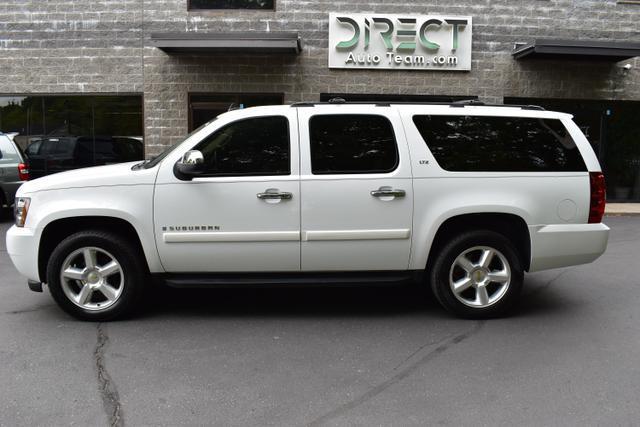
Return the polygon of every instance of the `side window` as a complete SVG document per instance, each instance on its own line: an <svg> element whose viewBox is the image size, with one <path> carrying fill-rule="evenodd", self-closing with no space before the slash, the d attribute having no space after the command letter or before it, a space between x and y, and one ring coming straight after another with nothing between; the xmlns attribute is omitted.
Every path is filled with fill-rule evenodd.
<svg viewBox="0 0 640 427"><path fill-rule="evenodd" d="M389 173L396 169L399 162L399 158L396 141L391 122L386 117L378 115L319 115L311 117L309 125L312 174L346 174Z"/></svg>
<svg viewBox="0 0 640 427"><path fill-rule="evenodd" d="M514 117L417 115L413 117L414 123L439 165L448 171L523 172L569 172L586 171L586 166L575 143L560 120Z"/></svg>
<svg viewBox="0 0 640 427"><path fill-rule="evenodd" d="M46 141L42 141L41 146L39 153L42 155L47 155L52 154L55 150L54 142L50 140L44 140Z"/></svg>
<svg viewBox="0 0 640 427"><path fill-rule="evenodd" d="M36 141L27 146L25 153L29 156L33 156L37 155L41 145L42 145L42 141Z"/></svg>
<svg viewBox="0 0 640 427"><path fill-rule="evenodd" d="M59 139L53 139L49 142L50 144L48 154L72 157L75 145L75 141L71 138L61 138Z"/></svg>
<svg viewBox="0 0 640 427"><path fill-rule="evenodd" d="M203 153L207 176L267 175L287 175L291 174L290 161L290 144L288 120L282 116L271 116L246 119L231 123L215 132L195 147Z"/></svg>

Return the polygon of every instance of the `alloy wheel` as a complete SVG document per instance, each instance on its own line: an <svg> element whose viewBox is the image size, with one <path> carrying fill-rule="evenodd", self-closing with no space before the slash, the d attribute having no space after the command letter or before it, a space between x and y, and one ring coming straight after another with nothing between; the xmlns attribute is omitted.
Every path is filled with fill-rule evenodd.
<svg viewBox="0 0 640 427"><path fill-rule="evenodd" d="M124 287L124 275L121 265L113 255L102 249L95 247L83 247L72 252L63 262L60 273L60 278L63 292L70 301L81 308L92 311L104 310L115 304L122 294Z"/></svg>
<svg viewBox="0 0 640 427"><path fill-rule="evenodd" d="M511 269L506 258L501 252L494 248L486 246L477 246L466 250L456 257L451 267L449 277L449 285L456 299L467 306L475 308L486 308L496 303L506 294L511 282Z"/></svg>

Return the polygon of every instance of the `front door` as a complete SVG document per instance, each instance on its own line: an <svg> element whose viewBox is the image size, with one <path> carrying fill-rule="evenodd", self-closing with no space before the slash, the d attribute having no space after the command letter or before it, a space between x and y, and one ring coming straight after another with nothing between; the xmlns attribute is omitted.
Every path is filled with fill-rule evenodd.
<svg viewBox="0 0 640 427"><path fill-rule="evenodd" d="M346 271L407 270L411 245L413 197L411 171L408 149L400 120L396 113L388 113L384 107L377 107L373 113L370 106L317 106L312 109L299 109L301 160L302 226L302 271Z"/></svg>
<svg viewBox="0 0 640 427"><path fill-rule="evenodd" d="M189 181L180 181L173 173L174 161L164 161L158 176L154 201L154 220L156 240L160 257L165 270L169 272L213 272L300 271L300 201L297 127L296 114L284 109L279 115L220 119L221 124L193 148L202 152L207 174Z"/></svg>

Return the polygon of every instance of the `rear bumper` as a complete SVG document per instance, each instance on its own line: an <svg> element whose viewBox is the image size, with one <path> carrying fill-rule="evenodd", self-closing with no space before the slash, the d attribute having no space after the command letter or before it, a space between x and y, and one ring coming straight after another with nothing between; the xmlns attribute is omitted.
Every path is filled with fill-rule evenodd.
<svg viewBox="0 0 640 427"><path fill-rule="evenodd" d="M38 267L38 239L35 233L35 229L24 228L20 228L13 225L6 234L6 243L7 251L14 265L19 272L29 280L40 282Z"/></svg>
<svg viewBox="0 0 640 427"><path fill-rule="evenodd" d="M605 224L571 224L536 226L529 226L531 241L531 263L530 268L531 272L593 262L605 252L608 243L609 229Z"/></svg>

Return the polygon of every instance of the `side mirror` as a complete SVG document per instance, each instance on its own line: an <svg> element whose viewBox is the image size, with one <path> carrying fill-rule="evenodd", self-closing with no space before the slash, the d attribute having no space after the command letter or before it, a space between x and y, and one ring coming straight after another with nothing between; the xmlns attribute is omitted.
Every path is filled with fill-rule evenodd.
<svg viewBox="0 0 640 427"><path fill-rule="evenodd" d="M195 177L203 174L204 170L204 158L202 153L197 150L190 150L184 154L182 158L174 165L174 173L179 180L191 180Z"/></svg>

